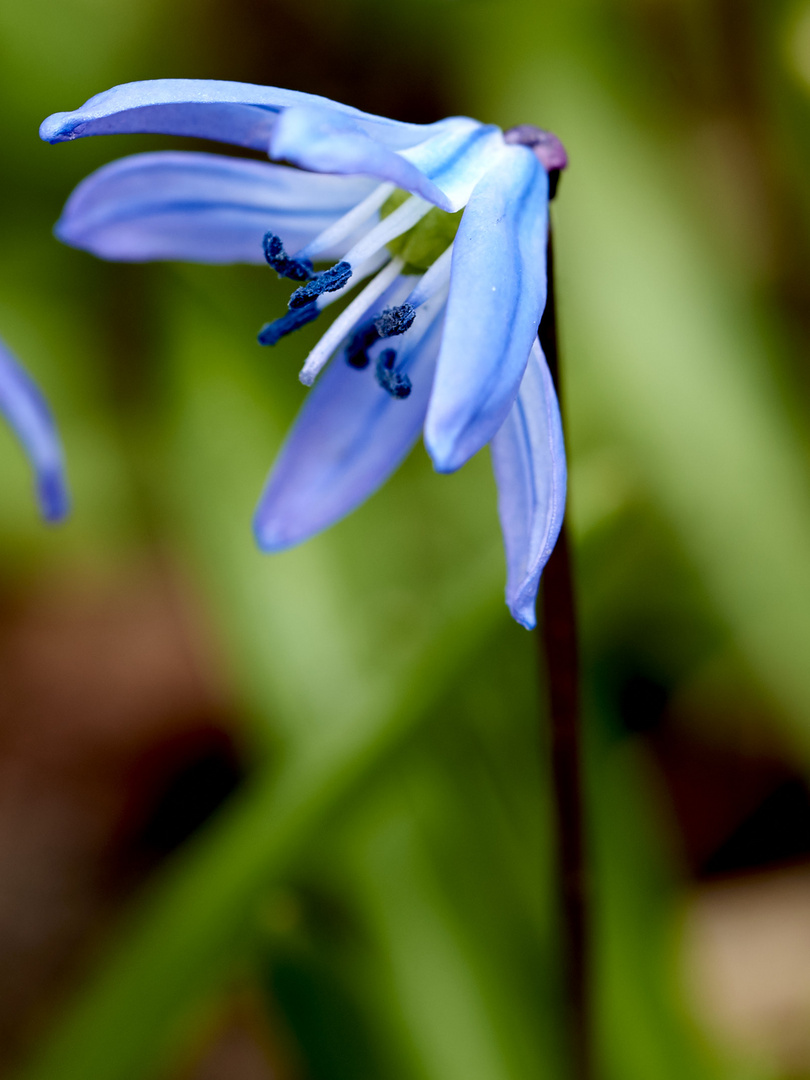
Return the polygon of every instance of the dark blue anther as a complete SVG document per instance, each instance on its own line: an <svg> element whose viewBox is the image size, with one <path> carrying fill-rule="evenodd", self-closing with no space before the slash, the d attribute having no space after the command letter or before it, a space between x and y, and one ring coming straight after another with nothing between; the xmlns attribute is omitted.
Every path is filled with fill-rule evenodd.
<svg viewBox="0 0 810 1080"><path fill-rule="evenodd" d="M384 309L374 321L378 336L382 339L400 335L406 332L412 325L416 314L415 308L407 302L396 307Z"/></svg>
<svg viewBox="0 0 810 1080"><path fill-rule="evenodd" d="M288 311L285 315L263 326L258 335L258 342L262 345L275 345L282 337L314 320L320 312L314 303L307 306Z"/></svg>
<svg viewBox="0 0 810 1080"><path fill-rule="evenodd" d="M313 301L324 292L336 291L344 286L351 277L352 269L349 263L342 260L329 269L317 275L295 291L290 298L289 305L290 309L297 309Z"/></svg>
<svg viewBox="0 0 810 1080"><path fill-rule="evenodd" d="M396 354L394 349L385 349L378 358L376 368L376 377L380 386L394 398L403 399L409 396L413 387L408 376L394 369Z"/></svg>
<svg viewBox="0 0 810 1080"><path fill-rule="evenodd" d="M346 350L346 360L349 365L358 369L363 369L367 367L369 362L368 349L380 338L374 322L369 322L362 325L353 333Z"/></svg>
<svg viewBox="0 0 810 1080"><path fill-rule="evenodd" d="M406 302L396 307L384 309L376 318L361 325L352 336L346 351L347 362L352 366L359 369L365 368L369 362L367 351L378 340L400 335L406 332L413 323L415 316L415 308Z"/></svg>
<svg viewBox="0 0 810 1080"><path fill-rule="evenodd" d="M307 259L297 259L286 254L280 237L271 232L267 232L263 239L263 248L266 261L277 273L281 277L303 282L307 281L313 277L313 267L311 261Z"/></svg>

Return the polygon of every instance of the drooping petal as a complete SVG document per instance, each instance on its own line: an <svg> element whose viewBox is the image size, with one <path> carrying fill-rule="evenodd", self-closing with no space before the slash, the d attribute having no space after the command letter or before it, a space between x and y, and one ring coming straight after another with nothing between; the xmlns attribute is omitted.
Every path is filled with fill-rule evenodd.
<svg viewBox="0 0 810 1080"><path fill-rule="evenodd" d="M376 138L363 129L354 118L331 109L307 106L287 109L280 116L269 142L269 153L271 157L292 162L303 169L334 174L361 174L394 183L398 187L418 195L446 210L454 209L444 192L430 179L420 167ZM481 127L475 122L461 119L456 122L466 130L468 126Z"/></svg>
<svg viewBox="0 0 810 1080"><path fill-rule="evenodd" d="M465 205L474 187L500 154L504 146L502 132L496 127L462 117L447 119L422 141L408 149L396 151L376 138L376 132L368 132L351 117L332 110L310 107L289 108L280 116L270 140L269 150L271 157L291 161L304 169L321 172L370 175L420 196L447 211L454 212Z"/></svg>
<svg viewBox="0 0 810 1080"><path fill-rule="evenodd" d="M474 190L461 221L453 250L451 283L446 322L426 424L426 445L438 471L455 471L492 438L502 424L516 396L545 304L548 175L528 148L508 145Z"/></svg>
<svg viewBox="0 0 810 1080"><path fill-rule="evenodd" d="M106 259L132 261L171 259L211 263L264 262L262 238L269 230L279 235L289 251L298 250L369 194L376 184L366 177L333 177L305 173L280 165L204 153L160 152L129 156L102 167L79 184L70 197L55 230L61 240ZM324 251L323 258L330 258L333 253Z"/></svg>
<svg viewBox="0 0 810 1080"><path fill-rule="evenodd" d="M35 471L38 500L42 516L49 521L56 521L64 517L70 507L62 449L49 408L37 386L0 341L0 410L20 440Z"/></svg>
<svg viewBox="0 0 810 1080"><path fill-rule="evenodd" d="M505 422L492 441L491 450L498 491L498 504L507 562L506 602L514 618L528 630L536 625L535 604L541 573L553 549L562 525L565 503L567 473L560 412L551 377L539 344L535 341L519 393Z"/></svg>
<svg viewBox="0 0 810 1080"><path fill-rule="evenodd" d="M441 319L436 312L425 311L428 328L414 326L403 338L397 354L401 370L410 376L414 388L407 399L395 399L377 384L372 364L361 372L347 364L342 355L338 355L311 391L271 473L253 522L258 545L265 551L280 551L303 541L342 518L371 495L399 465L416 440L423 424L441 332Z"/></svg>
<svg viewBox="0 0 810 1080"><path fill-rule="evenodd" d="M91 98L79 110L52 114L40 127L40 138L52 144L87 136L120 133L158 133L206 138L265 151L279 112L292 106L314 106L352 117L363 130L373 133L375 139L393 148L404 148L424 140L432 131L441 129L445 121L432 125L408 124L369 114L323 97L279 88L216 80L161 79L128 83L114 87Z"/></svg>

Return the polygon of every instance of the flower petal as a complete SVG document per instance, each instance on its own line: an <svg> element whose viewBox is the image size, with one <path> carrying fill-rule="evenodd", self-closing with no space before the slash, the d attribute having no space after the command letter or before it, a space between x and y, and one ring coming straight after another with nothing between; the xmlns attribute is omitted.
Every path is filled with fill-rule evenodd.
<svg viewBox="0 0 810 1080"><path fill-rule="evenodd" d="M505 146L498 160L475 187L463 216L454 246L446 323L426 425L426 444L437 471L448 472L458 468L491 439L503 422L517 393L545 304L548 175L527 147Z"/></svg>
<svg viewBox="0 0 810 1080"><path fill-rule="evenodd" d="M327 177L265 162L241 160L213 154L182 152L162 152L133 155L102 167L79 184L68 201L55 230L61 240L106 259L132 261L169 259L211 263L264 262L262 239L267 230L277 233L290 251L298 250L367 195L376 184L365 177ZM333 253L326 251L321 256L328 259Z"/></svg>
<svg viewBox="0 0 810 1080"><path fill-rule="evenodd" d="M375 131L369 132L351 117L329 109L294 106L280 116L270 140L269 151L271 157L290 161L304 169L320 172L370 175L421 196L443 209L453 213L465 205L474 187L503 150L504 144L500 128L463 117L454 117L434 126L431 135L409 149L396 151L379 140Z"/></svg>
<svg viewBox="0 0 810 1080"><path fill-rule="evenodd" d="M334 174L361 174L392 182L399 187L418 195L446 210L454 209L444 193L425 173L420 167L376 138L376 131L371 135L353 118L331 109L306 106L286 109L280 116L269 141L270 157L290 161L303 169ZM475 121L457 120L467 131L468 125L480 127Z"/></svg>
<svg viewBox="0 0 810 1080"><path fill-rule="evenodd" d="M393 148L403 148L421 141L433 130L441 128L443 121L435 125L407 124L366 113L319 96L279 88L216 80L161 79L122 84L95 96L76 111L52 114L40 126L40 136L46 142L57 143L92 135L123 133L157 133L213 139L265 151L280 110L295 106L315 106L354 118L361 128L373 133L376 139Z"/></svg>
<svg viewBox="0 0 810 1080"><path fill-rule="evenodd" d="M438 187L445 197L447 210L454 212L466 206L476 185L501 156L505 144L501 130L493 125L485 125L461 116L448 121L446 127L412 148L401 151L399 156L414 165Z"/></svg>
<svg viewBox="0 0 810 1080"><path fill-rule="evenodd" d="M562 525L565 505L567 473L560 412L551 377L539 344L535 341L519 393L505 422L492 441L491 450L498 491L498 504L507 562L506 602L514 618L528 630L536 626L535 605L541 572L551 554Z"/></svg>
<svg viewBox="0 0 810 1080"><path fill-rule="evenodd" d="M306 401L272 471L255 516L254 529L259 546L265 551L279 551L301 542L336 522L369 497L400 464L418 437L424 419L441 331L441 318L425 310L428 327L415 327L402 337L398 355L402 370L410 375L414 388L408 398L396 400L377 384L371 364L361 372L349 366L340 353L324 373Z"/></svg>
<svg viewBox="0 0 810 1080"><path fill-rule="evenodd" d="M64 517L70 507L61 446L50 411L36 384L0 342L0 410L20 440L36 473L37 492L41 513L46 520L55 521Z"/></svg>

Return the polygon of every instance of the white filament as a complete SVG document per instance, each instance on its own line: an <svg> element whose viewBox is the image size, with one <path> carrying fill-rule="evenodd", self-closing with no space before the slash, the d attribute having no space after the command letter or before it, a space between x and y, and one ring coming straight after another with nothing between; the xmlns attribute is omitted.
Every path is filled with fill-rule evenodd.
<svg viewBox="0 0 810 1080"><path fill-rule="evenodd" d="M406 301L416 308L424 303L445 285L450 279L453 244L448 247L430 267L422 277L408 297Z"/></svg>
<svg viewBox="0 0 810 1080"><path fill-rule="evenodd" d="M315 259L321 253L332 249L342 241L349 237L379 209L396 189L394 183L381 183L368 196L317 236L296 254L295 258Z"/></svg>
<svg viewBox="0 0 810 1080"><path fill-rule="evenodd" d="M428 297L423 300L417 312L412 329L405 333L411 347L416 342L420 341L432 326L436 319L443 312L447 299L448 291L448 283L441 285ZM412 334L412 339L408 336Z"/></svg>
<svg viewBox="0 0 810 1080"><path fill-rule="evenodd" d="M404 265L401 259L393 258L369 283L366 287L339 315L307 357L298 379L305 385L311 386L318 374L346 335L351 331L375 301L384 293L400 274Z"/></svg>
<svg viewBox="0 0 810 1080"><path fill-rule="evenodd" d="M410 229L432 209L432 204L418 196L411 196L388 216L384 218L365 234L342 259L353 267L362 263L391 241Z"/></svg>

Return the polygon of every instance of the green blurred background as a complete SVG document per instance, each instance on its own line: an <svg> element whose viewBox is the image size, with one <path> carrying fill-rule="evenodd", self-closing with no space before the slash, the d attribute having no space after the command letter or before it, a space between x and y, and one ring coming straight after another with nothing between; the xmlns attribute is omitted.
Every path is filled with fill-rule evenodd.
<svg viewBox="0 0 810 1080"><path fill-rule="evenodd" d="M566 1077L545 715L533 637L512 623L502 602L504 570L490 465L484 453L453 477L434 476L421 446L378 496L328 533L280 557L255 551L249 521L267 469L304 394L295 373L317 330L308 327L270 353L255 346L255 330L283 306L286 290L259 267L113 266L58 245L50 230L71 187L96 166L135 150L194 145L175 138L111 137L51 148L37 141L38 122L118 82L155 77L221 78L296 87L409 121L463 112L505 126L531 121L559 133L571 157L555 206L564 398L583 661L599 1080L810 1077L810 376L810 4L765 0L349 0L26 0L0 0L1 185L0 332L46 389L64 434L76 507L67 526L46 530L36 519L26 464L8 432L0 439L0 1067L25 1080L510 1080Z"/></svg>

